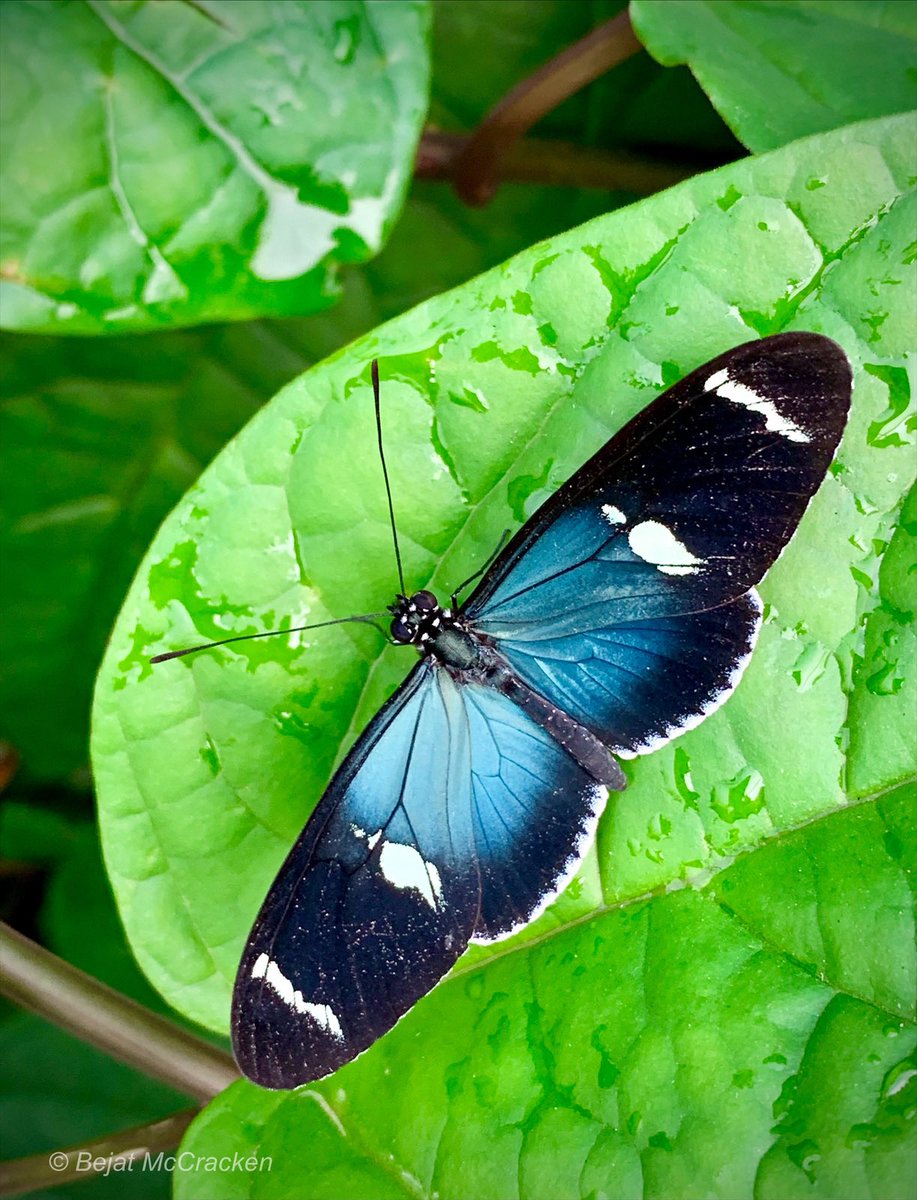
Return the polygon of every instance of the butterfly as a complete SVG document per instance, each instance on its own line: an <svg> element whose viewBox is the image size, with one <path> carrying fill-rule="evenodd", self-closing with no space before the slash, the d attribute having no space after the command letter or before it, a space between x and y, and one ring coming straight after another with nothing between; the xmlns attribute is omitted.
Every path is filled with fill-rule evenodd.
<svg viewBox="0 0 917 1200"><path fill-rule="evenodd" d="M332 779L268 892L242 955L233 995L232 1034L235 1056L245 1076L268 1088L291 1088L331 1073L372 1045L447 973L469 944L503 940L538 915L567 885L590 844L608 795L628 782L619 760L646 754L701 722L733 692L756 643L763 609L754 587L785 547L832 461L845 424L853 382L844 351L826 336L789 332L739 346L694 371L650 403L553 495L496 555L466 602L448 607L427 590L399 594L391 607L391 640L419 651L419 662L367 727Z"/></svg>

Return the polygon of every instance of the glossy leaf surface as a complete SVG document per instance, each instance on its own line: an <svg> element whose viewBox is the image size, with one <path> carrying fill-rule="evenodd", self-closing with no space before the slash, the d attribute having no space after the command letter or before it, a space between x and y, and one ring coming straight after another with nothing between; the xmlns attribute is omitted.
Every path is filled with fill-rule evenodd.
<svg viewBox="0 0 917 1200"><path fill-rule="evenodd" d="M291 1094L267 1093L244 1082L229 1088L193 1125L182 1147L195 1155L250 1155L274 1159L270 1180L259 1173L181 1176L176 1187L178 1200L297 1195L306 1176L313 1200L483 1196L524 1200L564 1197L757 1197L761 1200L905 1196L917 1161L910 1129L915 1101L915 1058L913 878L917 848L911 810L917 796L913 786L800 830L746 855L706 886L594 911L588 919L456 976L435 991L376 1050L323 1084Z"/></svg>
<svg viewBox="0 0 917 1200"><path fill-rule="evenodd" d="M639 37L658 61L668 66L687 63L721 115L740 140L754 152L772 149L800 137L832 129L856 120L906 111L917 107L917 79L913 68L917 36L917 11L909 4L875 3L870 0L773 0L765 4L731 0L632 0L631 15Z"/></svg>
<svg viewBox="0 0 917 1200"><path fill-rule="evenodd" d="M369 0L287 1L280 10L266 1L121 5L111 0L41 6L14 0L4 6L2 135L4 162L0 250L3 260L3 325L22 330L110 333L220 320L315 312L332 302L338 264L364 261L379 250L401 205L428 101L428 6L421 0L389 4Z"/></svg>

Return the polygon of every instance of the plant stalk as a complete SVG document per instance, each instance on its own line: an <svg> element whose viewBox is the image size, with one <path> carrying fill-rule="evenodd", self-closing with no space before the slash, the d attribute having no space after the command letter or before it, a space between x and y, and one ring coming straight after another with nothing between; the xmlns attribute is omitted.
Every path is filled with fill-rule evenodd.
<svg viewBox="0 0 917 1200"><path fill-rule="evenodd" d="M0 1163L0 1196L15 1196L46 1188L82 1181L99 1175L131 1173L132 1166L147 1157L175 1149L199 1110L193 1108L180 1111L156 1122L122 1131L79 1145Z"/></svg>
<svg viewBox="0 0 917 1200"><path fill-rule="evenodd" d="M0 922L0 992L12 1000L116 1058L204 1103L240 1077L231 1056L67 963L8 926Z"/></svg>
<svg viewBox="0 0 917 1200"><path fill-rule="evenodd" d="M623 152L580 147L573 143L558 140L526 138L511 146L497 165L498 182L527 182L559 187L586 188L630 192L640 196L651 195L709 168L711 164L650 160ZM427 127L419 145L415 169L415 177L433 180L453 180L460 160L470 140L470 135L442 131Z"/></svg>
<svg viewBox="0 0 917 1200"><path fill-rule="evenodd" d="M509 149L539 120L565 100L612 68L644 49L635 34L626 10L564 50L510 90L484 118L472 135L457 164L453 182L459 196L470 205L479 206L487 203L495 193L501 173L500 164Z"/></svg>

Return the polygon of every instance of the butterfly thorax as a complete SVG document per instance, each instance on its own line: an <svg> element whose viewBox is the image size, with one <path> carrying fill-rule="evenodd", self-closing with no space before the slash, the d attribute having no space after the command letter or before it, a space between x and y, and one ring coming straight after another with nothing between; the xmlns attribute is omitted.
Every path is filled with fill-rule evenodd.
<svg viewBox="0 0 917 1200"><path fill-rule="evenodd" d="M396 643L414 645L422 657L435 659L456 670L468 670L478 663L480 656L480 643L466 629L450 609L443 608L430 591L419 591L408 597L400 594L388 610L392 613L391 634Z"/></svg>

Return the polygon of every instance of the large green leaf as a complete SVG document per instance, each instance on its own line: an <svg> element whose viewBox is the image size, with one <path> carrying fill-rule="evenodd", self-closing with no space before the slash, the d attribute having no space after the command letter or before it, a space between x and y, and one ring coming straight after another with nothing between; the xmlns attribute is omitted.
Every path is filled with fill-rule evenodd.
<svg viewBox="0 0 917 1200"><path fill-rule="evenodd" d="M232 633L380 608L394 590L390 541L371 416L367 361L380 357L396 503L410 584L447 588L484 560L504 527L517 523L661 385L729 344L786 326L822 329L843 341L857 366L855 409L837 468L821 490L799 535L767 580L768 618L758 653L736 699L691 736L635 765L631 789L602 825L600 858L606 891L622 899L714 863L771 833L843 803L847 710L866 612L876 606L877 559L914 472L912 448L887 435L890 366L900 369L911 342L914 273L904 266L914 196L906 194L911 124L896 118L842 131L713 174L544 243L481 278L394 321L287 387L216 460L157 535L118 621L97 685L94 756L107 862L134 950L156 984L192 1016L222 1027L239 945L266 883L325 783L335 758L409 666L410 656L382 649L377 633L358 626L263 641L151 670L147 658L157 650ZM782 712L779 730L760 719L768 711ZM887 725L889 708L863 718Z"/></svg>
<svg viewBox="0 0 917 1200"><path fill-rule="evenodd" d="M189 1155L271 1158L270 1173L182 1174L175 1180L178 1200L308 1196L310 1200L389 1200L420 1197L555 1200L590 1198L766 1200L890 1200L911 1194L916 1149L908 1127L915 1101L914 991L917 980L912 909L916 850L912 788L831 817L752 852L704 887L596 909L589 918L470 970L461 968L373 1051L323 1084L291 1094L268 1093L245 1082L231 1087L196 1120L182 1147Z"/></svg>
<svg viewBox="0 0 917 1200"><path fill-rule="evenodd" d="M754 152L773 149L792 140L865 118L906 111L917 106L917 76L914 66L917 43L917 7L908 3L877 3L873 0L770 0L766 3L728 0L631 0L631 15L638 35L657 61L669 66L686 62L731 129Z"/></svg>
<svg viewBox="0 0 917 1200"><path fill-rule="evenodd" d="M857 367L854 411L839 459L793 543L765 582L768 617L759 648L737 696L701 728L630 768L631 787L603 819L597 851L566 894L540 921L495 953L479 948L459 966L459 980L434 994L353 1068L358 1079L398 1060L396 1101L415 1114L405 1137L426 1121L442 1129L431 1094L468 1092L489 1109L484 1125L467 1114L451 1131L457 1158L476 1158L466 1140L503 1125L516 1146L529 1108L527 1078L539 1088L533 1127L557 1105L548 1032L556 1022L525 996L533 955L544 952L545 988L563 999L565 1071L559 1089L605 1036L597 1019L627 961L625 944L647 911L663 913L651 975L672 955L687 968L708 958L733 926L708 892L661 898L647 909L638 898L721 872L733 857L843 808L866 742L849 727L848 708L868 683L862 668L871 613L883 600L876 583L880 557L914 473L912 434L900 417L900 374L913 341L914 272L906 266L914 212L912 122L893 117L826 135L724 169L541 244L494 271L388 324L287 387L220 456L159 532L125 604L100 675L95 706L94 758L107 863L133 949L152 980L183 1012L225 1029L229 991L243 937L272 874L328 778L334 760L409 665L410 656L381 651L378 635L358 627L256 642L151 669L148 654L213 636L379 608L393 592L391 553L371 416L367 361L380 357L396 504L410 583L447 589L486 558L503 528L516 523L667 381L754 333L808 327L839 338ZM782 1001L781 984L766 1012L800 1055L830 994L811 979L801 1000ZM476 1087L463 1047L475 1019L509 1059ZM863 727L903 741L909 715L894 696L857 717ZM717 1021L741 1045L756 987L743 981ZM702 1109L685 1101L688 1126L724 1119L715 1097L731 1093L714 1055L709 1062L714 1088ZM624 1136L610 1109L600 1109L607 1126L593 1129L599 1174ZM573 987L551 934L595 966L588 982ZM517 1001L491 1029L487 979ZM693 1161L690 1144L657 1167L666 1186ZM654 1157L674 1141L672 1122L642 1128ZM266 1140L295 1140L286 1123L314 1103L301 1097ZM565 1171L566 1117L544 1134ZM436 1005L468 988L468 1008L445 1021ZM669 1068L663 1046L646 1083L654 1094ZM445 1038L457 1047L445 1066L427 1046ZM704 1033L706 986L701 975L694 1027ZM680 978L672 987L672 1020L690 994ZM373 1138L355 1149L363 1172L376 1151ZM894 784L914 772L913 756L896 764ZM772 964L778 978L796 967L779 954ZM630 1019L625 996L608 1026ZM727 954L718 968L727 980L737 959ZM257 1093L232 1092L245 1107ZM485 1194L505 1194L501 1176ZM706 1036L712 1055L723 1033Z"/></svg>
<svg viewBox="0 0 917 1200"><path fill-rule="evenodd" d="M214 0L206 5L105 0L37 6L20 0L4 3L2 138L4 165L0 233L3 325L13 329L100 333L257 316L308 313L331 303L336 263L364 261L379 249L400 207L426 106L429 64L427 0L326 0L322 3Z"/></svg>

